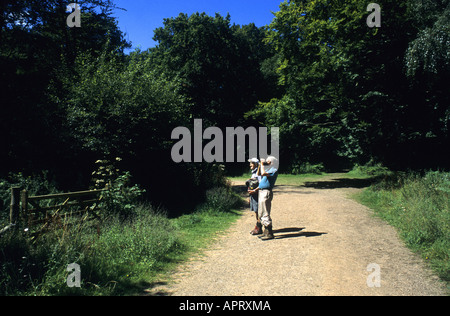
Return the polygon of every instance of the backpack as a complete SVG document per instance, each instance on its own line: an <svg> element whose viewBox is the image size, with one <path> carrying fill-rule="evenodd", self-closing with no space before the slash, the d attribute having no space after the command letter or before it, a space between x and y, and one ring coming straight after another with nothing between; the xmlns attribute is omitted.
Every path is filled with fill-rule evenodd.
<svg viewBox="0 0 450 316"><path fill-rule="evenodd" d="M254 190L255 189L259 186L259 182L257 178L254 178L250 179L246 181L246 185L250 190Z"/></svg>

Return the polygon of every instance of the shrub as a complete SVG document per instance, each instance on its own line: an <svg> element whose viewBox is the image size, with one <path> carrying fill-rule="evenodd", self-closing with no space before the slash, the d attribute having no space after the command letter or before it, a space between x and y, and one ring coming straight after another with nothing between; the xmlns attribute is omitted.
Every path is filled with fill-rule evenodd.
<svg viewBox="0 0 450 316"><path fill-rule="evenodd" d="M385 167L380 163L376 163L372 160L367 163L367 164L363 165L355 164L354 168L350 171L353 173L361 174L365 175L374 176L386 176L391 174L391 173L387 167Z"/></svg>
<svg viewBox="0 0 450 316"><path fill-rule="evenodd" d="M222 212L227 212L233 209L239 208L243 200L239 196L232 191L230 187L217 187L212 189L211 189L206 192L206 199L205 203L201 207L201 211Z"/></svg>
<svg viewBox="0 0 450 316"><path fill-rule="evenodd" d="M97 160L98 169L92 173L93 177L92 180L96 189L103 189L107 187L107 191L102 192L102 197L103 203L99 206L106 211L106 216L119 214L123 219L133 215L133 211L136 205L140 200L145 191L144 189L141 189L139 185L131 183L131 172L122 172L117 168L116 164L121 161L121 158L117 157L114 162L107 160Z"/></svg>
<svg viewBox="0 0 450 316"><path fill-rule="evenodd" d="M294 164L291 171L292 174L322 174L324 170L324 166L322 163L318 164L311 164L307 162L306 163L302 163Z"/></svg>

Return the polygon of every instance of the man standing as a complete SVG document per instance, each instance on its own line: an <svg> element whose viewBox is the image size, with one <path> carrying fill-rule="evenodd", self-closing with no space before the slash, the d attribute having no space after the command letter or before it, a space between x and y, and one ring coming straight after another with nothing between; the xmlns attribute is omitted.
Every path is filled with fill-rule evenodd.
<svg viewBox="0 0 450 316"><path fill-rule="evenodd" d="M258 200L258 216L261 223L264 227L264 233L261 239L264 240L269 240L274 239L272 224L271 211L271 207L273 196L273 189L278 176L278 161L274 156L270 156L266 159L261 159L260 170L261 176L262 178L260 182L259 187L254 190L249 190L249 194L255 193L257 190L259 195Z"/></svg>

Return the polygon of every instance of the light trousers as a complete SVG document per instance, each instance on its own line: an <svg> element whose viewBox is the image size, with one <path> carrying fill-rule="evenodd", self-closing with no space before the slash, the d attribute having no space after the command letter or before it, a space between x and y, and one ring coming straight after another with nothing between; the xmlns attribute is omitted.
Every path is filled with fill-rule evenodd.
<svg viewBox="0 0 450 316"><path fill-rule="evenodd" d="M259 189L258 206L258 216L261 221L262 225L266 227L272 225L271 212L271 206L273 198L273 194L272 190L264 189L260 190Z"/></svg>

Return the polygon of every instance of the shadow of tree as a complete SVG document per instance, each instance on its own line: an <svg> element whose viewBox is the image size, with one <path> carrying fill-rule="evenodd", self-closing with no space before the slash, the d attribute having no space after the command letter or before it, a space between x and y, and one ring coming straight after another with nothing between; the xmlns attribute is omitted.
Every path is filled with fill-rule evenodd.
<svg viewBox="0 0 450 316"><path fill-rule="evenodd" d="M356 178L340 178L322 181L306 182L303 186L307 188L322 189L326 189L349 188L357 188L359 189L368 187L376 182L378 178L368 178L364 179Z"/></svg>
<svg viewBox="0 0 450 316"><path fill-rule="evenodd" d="M163 287L167 285L169 283L160 281L158 282L147 283L147 287L142 291L142 295L145 296L171 296L171 293L170 293L163 289L162 290L157 288L158 287Z"/></svg>

